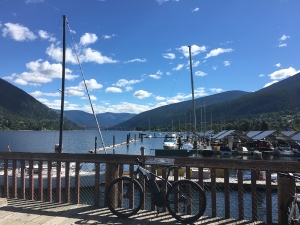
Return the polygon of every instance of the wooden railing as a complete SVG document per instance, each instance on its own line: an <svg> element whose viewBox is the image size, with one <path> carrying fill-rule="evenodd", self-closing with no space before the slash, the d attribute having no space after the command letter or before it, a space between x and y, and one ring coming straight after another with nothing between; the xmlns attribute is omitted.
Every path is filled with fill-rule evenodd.
<svg viewBox="0 0 300 225"><path fill-rule="evenodd" d="M100 177L100 164L106 164L106 170L111 165L120 165L116 174L111 171L101 171L106 173L105 184L116 177L124 174L124 170L122 165L129 165L128 175L132 175L133 173L136 158L153 157L153 156L94 154L40 153L4 152L0 152L0 160L4 162L3 171L0 171L0 197L13 198L18 198L43 201L70 202L71 189L75 194L73 194L76 203L80 203L80 164L83 163L94 163L95 165L93 184L93 197L95 205L103 205L99 199L99 188L101 184ZM244 202L244 188L246 187L251 190L252 218L253 222L258 220L257 203L257 188L263 187L266 194L265 204L266 212L266 223L271 224L275 221L280 221L284 219L283 210L283 204L288 196L295 190L294 183L289 183L291 186L290 193L281 193L279 183L276 187L278 194L278 218L274 218L272 214L274 206L272 203L272 189L274 189L274 184L271 179L271 173L282 172L299 172L299 162L285 161L257 160L221 159L207 158L187 158L175 157L175 165L184 166L188 172L191 168L198 168L198 173L195 180L204 188L209 188L211 193L211 199L207 200L211 202L211 217L217 217L217 184L221 183L224 194L224 205L223 207L225 218L230 218L232 212L230 208L230 192L234 187L237 191L238 201L233 204L241 205L248 204ZM70 176L70 162L75 162L75 183L71 185ZM243 179L243 171L251 170L251 178L250 183L246 184ZM242 221L245 217L244 207L238 207L238 219ZM209 181L203 178L203 172L204 168L210 168L210 177ZM235 184L231 182L230 173L233 169L237 171L237 176ZM38 162L38 174L37 182L34 182L34 162ZM53 181L52 163L57 162L55 183ZM259 171L265 171L265 180L262 182L258 181ZM216 170L223 170L224 176L221 181L218 181ZM63 186L62 184L61 164L65 163L65 170ZM180 177L178 169L174 171L173 178L176 182ZM43 174L43 163L48 163L47 172ZM186 172L186 178L190 179L190 173ZM151 169L155 173L155 168L152 164ZM166 177L164 169L161 176ZM155 209L154 205L151 205L151 210ZM46 191L46 198L44 199L44 191ZM29 164L28 168L25 167L25 163ZM47 184L43 184L46 178ZM12 162L11 167L8 162ZM53 194L56 199L52 199ZM21 165L19 169L17 165Z"/></svg>

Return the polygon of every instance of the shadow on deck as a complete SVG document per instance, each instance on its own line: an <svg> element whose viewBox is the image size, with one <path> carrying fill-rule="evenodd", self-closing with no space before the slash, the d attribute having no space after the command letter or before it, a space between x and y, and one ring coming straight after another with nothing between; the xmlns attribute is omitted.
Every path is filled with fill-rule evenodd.
<svg viewBox="0 0 300 225"><path fill-rule="evenodd" d="M28 224L32 225L43 224L43 225L52 224L70 225L74 224L111 224L146 225L181 224L174 219L167 213L160 213L157 218L156 212L150 211L140 211L138 214L127 219L117 217L110 212L107 208L98 208L94 206L78 204L56 203L45 202L8 198L8 205L0 208L0 224ZM203 217L193 224L221 224L225 225L234 224L244 225L253 224L266 224L263 222L240 221L229 219Z"/></svg>

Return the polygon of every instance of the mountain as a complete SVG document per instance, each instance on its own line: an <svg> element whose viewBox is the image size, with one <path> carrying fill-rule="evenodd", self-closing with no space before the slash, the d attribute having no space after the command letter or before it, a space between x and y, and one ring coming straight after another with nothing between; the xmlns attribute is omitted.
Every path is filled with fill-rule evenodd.
<svg viewBox="0 0 300 225"><path fill-rule="evenodd" d="M300 73L295 75L255 92L230 91L195 99L196 113L196 120L198 125L204 118L204 112L206 112L207 121L210 123L211 117L213 122L214 123L222 123L225 121L236 121L242 119L249 119L258 120L262 114L267 115L289 114L294 115L299 111L300 105ZM141 113L134 117L117 125L129 129L137 127L147 127L149 119L151 120L151 126L160 126L169 127L173 123L174 125L189 123L192 112L192 100L178 103L170 105L164 106Z"/></svg>
<svg viewBox="0 0 300 225"><path fill-rule="evenodd" d="M64 117L72 121L78 125L79 126L95 127L96 123L93 114L88 113L78 110L66 110L64 113ZM123 113L113 113L108 112L104 113L96 114L97 119L100 126L113 126L120 123L125 121L135 116L137 114ZM59 114L61 110L54 110L55 112Z"/></svg>
<svg viewBox="0 0 300 225"><path fill-rule="evenodd" d="M0 78L0 129L26 129L39 130L47 128L48 129L58 129L60 119L58 115L45 105L41 103L34 98L30 95L6 81ZM66 126L71 126L71 122L67 120L64 125Z"/></svg>

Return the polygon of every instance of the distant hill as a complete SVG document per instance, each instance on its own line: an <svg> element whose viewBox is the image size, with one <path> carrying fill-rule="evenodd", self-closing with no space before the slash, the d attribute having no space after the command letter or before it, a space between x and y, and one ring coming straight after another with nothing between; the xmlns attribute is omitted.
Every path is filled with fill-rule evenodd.
<svg viewBox="0 0 300 225"><path fill-rule="evenodd" d="M258 119L261 114L275 114L284 113L288 114L295 113L300 110L300 73L262 89L251 93L240 91L229 91L218 94L195 99L197 123L204 121L204 111L207 118L206 121L210 121L212 116L213 123L221 123L224 121L236 121L243 118L254 119ZM139 126L148 126L149 118L151 122L151 126L170 126L172 122L177 125L180 124L189 123L192 112L192 100L187 101L164 106L141 113L134 117L118 125L129 129Z"/></svg>
<svg viewBox="0 0 300 225"><path fill-rule="evenodd" d="M46 129L58 129L60 119L58 115L45 105L36 100L35 98L28 94L24 91L18 88L6 81L0 78L0 129L30 129L35 130ZM71 126L71 121L65 121L65 126Z"/></svg>
<svg viewBox="0 0 300 225"><path fill-rule="evenodd" d="M173 120L174 125L179 123L179 119L183 125L183 123L189 123L193 111L192 100L187 100L189 101L185 101L164 106L157 108L141 113L134 117L122 123L118 124L119 126L129 128L127 129L132 129L138 126L149 126L149 118L151 122L151 126L170 126ZM249 94L248 92L240 91L230 91L208 96L207 97L199 98L195 99L195 105L200 109L199 107L207 106L215 104L218 104L240 98L240 97L245 96ZM200 121L201 112L197 112L199 119L198 121Z"/></svg>
<svg viewBox="0 0 300 225"><path fill-rule="evenodd" d="M96 123L93 114L88 113L78 110L66 110L64 113L64 117L72 121L78 125L81 126L85 126L92 127L96 126ZM137 114L123 113L113 113L108 112L104 113L96 114L98 122L100 126L113 126L120 123L125 121L135 116ZM54 110L55 112L60 113L60 110Z"/></svg>

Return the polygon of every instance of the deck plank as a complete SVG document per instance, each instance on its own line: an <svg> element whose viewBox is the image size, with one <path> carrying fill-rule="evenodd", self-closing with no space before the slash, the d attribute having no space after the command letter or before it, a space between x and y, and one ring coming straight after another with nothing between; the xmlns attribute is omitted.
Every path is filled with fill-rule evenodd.
<svg viewBox="0 0 300 225"><path fill-rule="evenodd" d="M170 216L168 212L161 213L157 216L155 211L141 211L137 214L129 218L120 218L114 215L106 208L101 208L88 205L65 203L55 203L18 199L7 199L8 205L0 208L0 224L12 224L16 225L20 224L25 225L51 225L55 224L60 225L89 224L137 225L170 225L181 224ZM263 222L239 221L231 219L204 217L194 223L195 224L225 224L223 225L236 224L246 225L255 224L266 224Z"/></svg>

